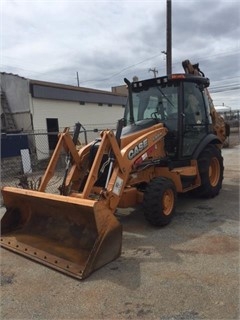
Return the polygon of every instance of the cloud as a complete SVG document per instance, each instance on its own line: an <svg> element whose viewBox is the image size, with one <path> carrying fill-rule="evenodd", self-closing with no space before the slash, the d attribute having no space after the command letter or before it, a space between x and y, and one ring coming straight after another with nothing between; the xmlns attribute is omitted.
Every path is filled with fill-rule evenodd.
<svg viewBox="0 0 240 320"><path fill-rule="evenodd" d="M165 55L160 52L166 50L166 0L153 1L128 0L116 1L68 1L42 0L18 1L4 0L1 8L2 24L2 34L1 67L2 71L15 73L30 78L76 85L76 72L79 72L80 82L84 86L107 89L115 85L122 84L124 76L130 78L136 75L140 78L147 78L152 76L148 69L155 67L159 70L158 75L164 75L166 71ZM175 0L172 4L172 42L173 72L182 72L181 61L187 59L198 62L213 85L219 81L224 85L227 77L234 78L239 84L239 44L240 32L239 15L240 5L238 1L192 0L185 1ZM237 90L231 92L237 98Z"/></svg>

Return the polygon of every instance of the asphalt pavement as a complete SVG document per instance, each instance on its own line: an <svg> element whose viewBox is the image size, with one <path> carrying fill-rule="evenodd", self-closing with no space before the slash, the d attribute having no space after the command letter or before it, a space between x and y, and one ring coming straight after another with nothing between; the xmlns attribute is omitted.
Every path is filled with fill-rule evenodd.
<svg viewBox="0 0 240 320"><path fill-rule="evenodd" d="M178 196L176 213L172 223L166 227L160 229L150 226L145 220L139 209L118 210L123 229L123 240L122 255L118 259L98 270L88 278L82 281L71 278L56 271L1 248L1 319L82 319L112 319L157 319L161 320L210 319L218 319L231 320L240 318L239 307L239 273L240 269L239 240L239 189L240 167L239 156L240 146L223 149L224 163L225 169L223 187L219 196L215 198L206 200L183 196ZM5 210L3 206L1 210L2 215Z"/></svg>

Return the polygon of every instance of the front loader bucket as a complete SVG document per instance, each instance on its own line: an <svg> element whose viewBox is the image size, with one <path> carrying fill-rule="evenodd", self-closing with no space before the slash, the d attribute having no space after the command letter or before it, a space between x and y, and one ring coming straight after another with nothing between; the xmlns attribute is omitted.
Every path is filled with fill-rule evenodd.
<svg viewBox="0 0 240 320"><path fill-rule="evenodd" d="M82 199L74 197L43 193L38 191L7 187L2 188L3 199L7 210L4 215L1 221L1 246L25 256L76 278L83 279L87 277L90 273L118 257L121 253L122 235L122 227L110 210L105 207L101 202Z"/></svg>

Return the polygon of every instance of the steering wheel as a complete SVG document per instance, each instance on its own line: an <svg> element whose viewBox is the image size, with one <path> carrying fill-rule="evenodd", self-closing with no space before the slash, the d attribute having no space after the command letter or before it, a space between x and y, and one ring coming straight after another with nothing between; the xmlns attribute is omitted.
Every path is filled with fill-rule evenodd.
<svg viewBox="0 0 240 320"><path fill-rule="evenodd" d="M159 113L158 112L155 112L151 113L151 118L155 119L160 120L159 115Z"/></svg>

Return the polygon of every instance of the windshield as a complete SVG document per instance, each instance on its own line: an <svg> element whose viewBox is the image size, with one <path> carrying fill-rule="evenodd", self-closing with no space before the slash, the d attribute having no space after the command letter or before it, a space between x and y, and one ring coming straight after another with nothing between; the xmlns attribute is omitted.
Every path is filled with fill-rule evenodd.
<svg viewBox="0 0 240 320"><path fill-rule="evenodd" d="M133 101L133 108L134 120L138 121L151 118L156 118L162 121L166 120L173 117L174 114L177 118L178 106L178 87L175 85L170 85L166 86L158 86L150 87L146 90L141 91L132 93ZM129 104L127 104L125 117L128 125L130 122Z"/></svg>

